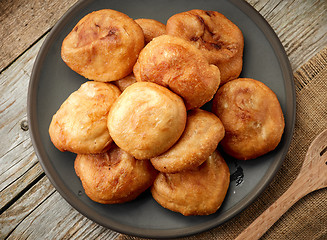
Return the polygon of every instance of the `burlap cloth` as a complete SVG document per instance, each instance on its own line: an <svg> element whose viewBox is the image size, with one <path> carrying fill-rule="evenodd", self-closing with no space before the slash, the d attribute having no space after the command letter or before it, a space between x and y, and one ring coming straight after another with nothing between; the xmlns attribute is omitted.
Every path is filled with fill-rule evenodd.
<svg viewBox="0 0 327 240"><path fill-rule="evenodd" d="M323 130L327 127L327 46L322 51L315 56L307 63L294 73L294 77L296 92L296 106L297 110L295 128L293 139L285 160L281 168L271 184L255 202L237 216L228 222L218 227L206 232L191 237L181 238L186 240L205 239L233 239L267 208L285 192L294 180L300 169L308 147L313 139ZM320 240L327 239L327 189L322 189L311 193L300 200L279 219L267 232L261 239L287 239ZM120 235L118 240L135 240L140 238L124 235Z"/></svg>

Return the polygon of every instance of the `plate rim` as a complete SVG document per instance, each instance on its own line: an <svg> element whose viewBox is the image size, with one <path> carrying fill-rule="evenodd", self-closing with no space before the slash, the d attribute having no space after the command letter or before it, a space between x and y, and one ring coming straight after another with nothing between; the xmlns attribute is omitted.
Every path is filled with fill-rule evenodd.
<svg viewBox="0 0 327 240"><path fill-rule="evenodd" d="M111 221L97 213L90 215L88 209L85 210L84 205L68 188L62 180L57 174L46 154L45 150L42 146L38 127L37 104L37 92L42 63L46 56L49 49L52 45L53 37L59 34L68 21L71 14L76 14L95 0L80 0L71 7L65 13L57 22L48 34L41 47L35 60L32 71L28 88L27 105L27 116L30 130L29 132L34 150L40 164L51 183L63 198L75 209L80 213L89 219L107 228L120 233L141 237L154 238L168 238L185 237L209 230L222 224L230 220L243 211L257 199L267 188L275 177L282 165L289 148L294 132L296 112L296 96L292 69L288 58L284 48L277 35L269 24L258 11L247 2L239 0L228 0L254 22L263 33L271 45L278 60L284 80L286 100L286 109L292 109L290 121L285 123L285 129L283 137L286 138L281 156L281 160L277 163L273 164L274 168L268 170L265 176L252 191L247 194L238 204L237 208L230 212L230 216L225 217L219 221L210 221L211 224L206 223L202 223L196 226L174 229L140 229L139 227L127 226L123 224ZM49 160L48 164L45 160Z"/></svg>

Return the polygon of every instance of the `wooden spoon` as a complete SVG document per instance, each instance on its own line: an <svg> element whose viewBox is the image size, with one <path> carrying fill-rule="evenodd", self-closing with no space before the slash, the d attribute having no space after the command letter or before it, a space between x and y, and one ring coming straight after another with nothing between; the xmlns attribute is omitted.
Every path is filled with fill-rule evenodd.
<svg viewBox="0 0 327 240"><path fill-rule="evenodd" d="M308 149L306 156L299 174L295 180L286 192L264 212L234 240L251 240L258 239L297 201L309 193L319 189L327 187L327 128L315 138Z"/></svg>

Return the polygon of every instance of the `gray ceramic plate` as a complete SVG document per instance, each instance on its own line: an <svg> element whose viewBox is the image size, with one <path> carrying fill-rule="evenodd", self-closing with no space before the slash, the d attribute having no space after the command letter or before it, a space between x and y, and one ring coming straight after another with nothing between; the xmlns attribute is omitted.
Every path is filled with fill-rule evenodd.
<svg viewBox="0 0 327 240"><path fill-rule="evenodd" d="M130 0L87 0L79 2L66 13L55 26L49 34L42 47L35 62L29 87L28 100L28 118L30 125L32 141L39 160L46 174L60 194L75 208L90 219L110 229L127 234L146 237L158 237L165 238L185 236L201 232L217 226L230 219L247 207L268 185L282 164L292 137L295 115L295 96L291 70L289 62L281 43L271 28L266 22L253 8L243 1L233 0L182 0L178 1L166 0L144 0L140 1ZM221 12L236 24L243 32L245 41L244 58L244 65L241 77L249 77L262 81L276 93L285 116L286 126L282 141L276 150L258 159L247 161L237 161L226 156L231 173L231 184L225 200L222 206L216 213L209 216L196 216L186 217L163 208L153 200L150 193L146 192L132 202L118 205L104 205L93 202L86 196L73 168L75 155L71 153L62 153L53 146L49 138L48 129L52 116L68 96L87 80L73 72L65 65L60 56L61 44L64 38L81 18L89 12L105 8L119 10L133 18L152 18L165 23L168 18L176 13L193 9L215 10Z"/></svg>

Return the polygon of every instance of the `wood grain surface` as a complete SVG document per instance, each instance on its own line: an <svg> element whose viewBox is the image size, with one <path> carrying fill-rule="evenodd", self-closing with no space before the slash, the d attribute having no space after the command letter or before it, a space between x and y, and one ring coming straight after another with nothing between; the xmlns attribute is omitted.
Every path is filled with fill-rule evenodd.
<svg viewBox="0 0 327 240"><path fill-rule="evenodd" d="M3 0L0 4L0 89L1 93L0 104L0 133L3 140L0 146L0 162L1 166L0 177L0 239L30 238L35 239L42 237L52 239L62 238L113 239L119 235L94 223L83 216L71 207L54 189L40 167L30 139L26 114L27 102L27 90L34 61L47 33L59 18L74 4L76 0L51 1ZM305 1L259 0L261 1L247 0L251 5L260 12L276 32L285 48L294 71L320 50L327 45L327 20L326 15L327 5L326 1Z"/></svg>
<svg viewBox="0 0 327 240"><path fill-rule="evenodd" d="M0 50L0 72L23 53L35 42L43 36L73 4L77 2L77 0L65 0L61 1L45 0L2 0L0 3L0 31L1 35Z"/></svg>

